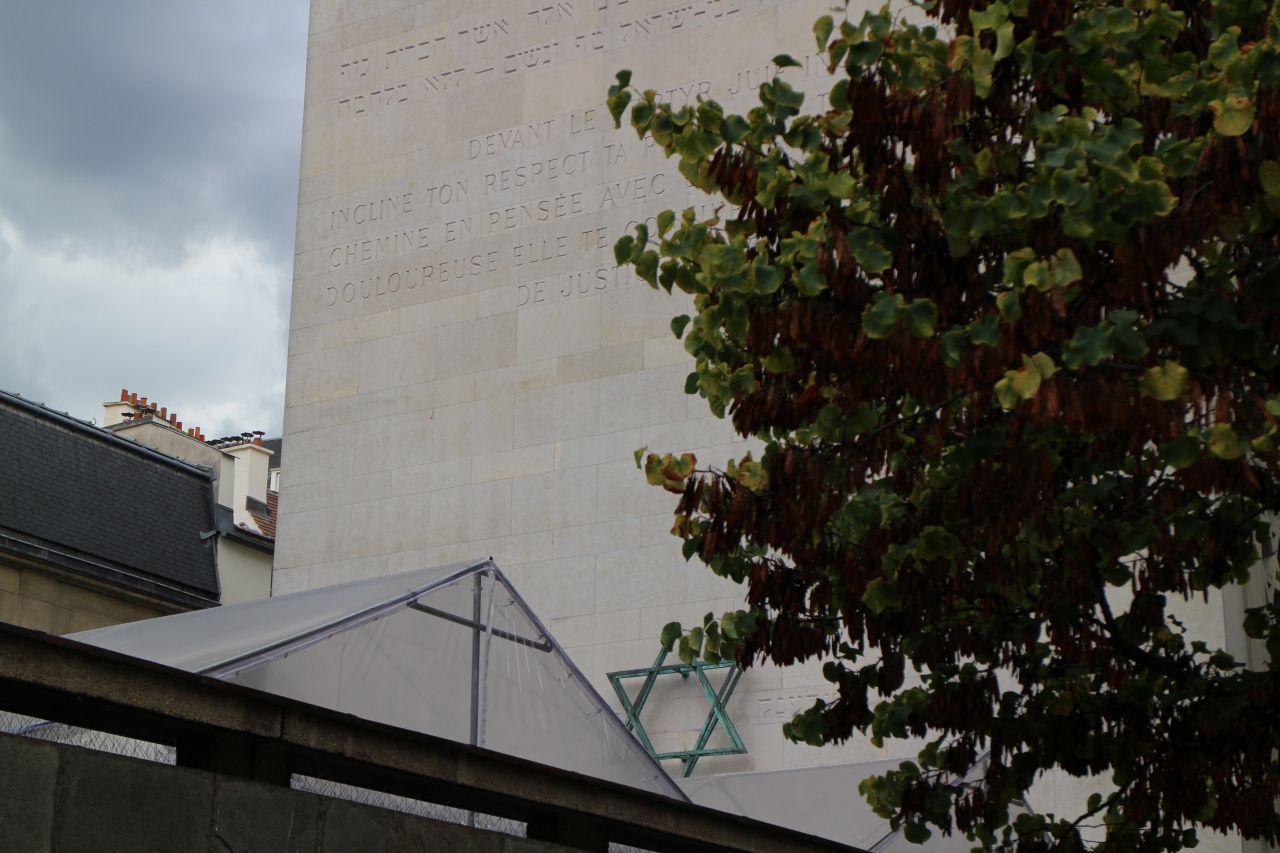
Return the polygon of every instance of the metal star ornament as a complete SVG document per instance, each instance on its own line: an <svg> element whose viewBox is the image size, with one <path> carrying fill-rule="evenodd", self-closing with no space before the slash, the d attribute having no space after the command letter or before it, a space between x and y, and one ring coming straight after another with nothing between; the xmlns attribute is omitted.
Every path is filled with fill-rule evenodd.
<svg viewBox="0 0 1280 853"><path fill-rule="evenodd" d="M726 706L742 674L742 670L733 660L711 664L698 660L688 664L682 663L666 664L665 660L669 652L664 648L659 653L653 665L647 668L607 673L608 677L626 713L625 726L634 732L651 755L659 761L677 759L683 762L682 777L691 775L699 759L704 756L742 754L747 752L726 710ZM696 676L710 705L710 710L693 749L660 753L655 750L641 720L641 714L658 677L676 674L687 680L691 675ZM707 743L718 724L732 743L731 747L707 748ZM634 702L623 687L622 681L643 678L644 682ZM713 687L706 673L718 669L730 669L719 689Z"/></svg>

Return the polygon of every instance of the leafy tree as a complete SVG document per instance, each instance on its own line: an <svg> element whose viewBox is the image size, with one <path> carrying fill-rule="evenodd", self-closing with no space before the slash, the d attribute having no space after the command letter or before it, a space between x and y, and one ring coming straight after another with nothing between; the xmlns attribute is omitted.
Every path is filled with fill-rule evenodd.
<svg viewBox="0 0 1280 853"><path fill-rule="evenodd" d="M1105 850L1172 851L1196 844L1196 826L1278 840L1280 682L1187 635L1169 605L1248 578L1279 500L1276 417L1280 415L1280 229L1280 6L1257 0L937 0L900 19L888 11L814 25L818 46L835 78L826 112L802 113L803 96L780 77L759 87L760 105L738 117L709 99L676 110L620 72L609 107L677 159L686 179L724 204L710 221L669 211L616 244L616 257L653 286L692 294L695 313L671 324L697 363L685 386L765 450L717 469L655 453L642 460L650 481L682 495L673 532L716 573L747 585L748 609L663 634L684 656L793 663L820 657L838 698L797 715L784 730L792 740L824 745L864 732L873 739L927 738L919 759L862 786L872 805L918 841L934 828L968 833L985 847L1029 851L1083 848L1082 827L1105 826ZM1082 815L1009 818L1009 808L1042 772L1110 778ZM1280 661L1280 605L1250 609L1244 628ZM978 786L956 784L988 749L991 760ZM918 686L904 686L908 667L922 675Z"/></svg>

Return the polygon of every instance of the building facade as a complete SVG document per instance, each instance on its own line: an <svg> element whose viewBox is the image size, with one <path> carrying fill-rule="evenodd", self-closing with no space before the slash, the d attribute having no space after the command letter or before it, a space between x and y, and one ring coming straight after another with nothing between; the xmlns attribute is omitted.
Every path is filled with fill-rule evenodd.
<svg viewBox="0 0 1280 853"><path fill-rule="evenodd" d="M212 472L116 436L108 431L13 395L0 392L0 621L59 635L218 605L220 596L216 546L210 533L215 527Z"/></svg>
<svg viewBox="0 0 1280 853"><path fill-rule="evenodd" d="M654 658L662 625L740 607L741 589L684 560L670 530L675 496L647 485L633 460L633 451L694 452L701 462L719 465L746 452L727 421L714 418L701 399L681 392L692 362L668 327L689 303L653 290L615 266L612 248L617 239L665 209L711 211L652 143L615 128L603 101L618 69L677 106L707 95L736 113L756 105L760 83L780 73L814 105L824 102L832 83L814 49L812 23L831 6L824 0L554 0L488 3L397 0L312 0L284 430L290 453L283 465L274 588L280 593L491 555L603 694L610 694L607 673L647 666ZM761 665L747 672L729 708L749 752L703 760L698 774L761 770L914 755L912 743L876 749L866 739L822 750L786 743L780 724L833 691L816 666L780 670ZM706 716L704 698L676 684L656 692L645 724L659 750L688 748ZM1228 631L1255 588L1187 605L1183 620L1206 641L1256 655L1240 633ZM1064 810L1098 787L1094 781L1050 777L1038 788L1038 810ZM782 52L801 62L781 72L767 60ZM850 15L875 5L855 0Z"/></svg>
<svg viewBox="0 0 1280 853"><path fill-rule="evenodd" d="M229 604L269 597L271 590L277 494L270 486L280 439L267 446L262 431L207 440L200 428L184 428L176 413L125 389L118 400L104 403L104 427L113 434L209 469L213 480L217 542L217 559L220 587L220 603Z"/></svg>
<svg viewBox="0 0 1280 853"><path fill-rule="evenodd" d="M494 557L601 691L610 693L606 673L651 664L663 623L739 607L740 590L680 556L679 542L669 535L674 496L647 485L633 462L637 447L691 452L717 465L742 452L729 425L681 390L692 363L668 327L672 317L688 310L684 299L656 292L615 266L612 247L618 238L662 210L704 204L660 151L613 124L603 100L617 70L632 69L635 83L679 104L707 95L740 112L756 103L758 85L776 73L767 58L789 51L805 64L785 74L812 99L824 97L831 83L813 54L812 23L830 5L820 0L702 0L678 4L625 0L471 3L317 0L312 7L291 328L275 590L283 592L476 557ZM830 689L814 670L752 670L738 688L733 710L749 754L704 761L699 770L755 769L879 756L868 744L821 751L784 743L779 723ZM645 712L658 749L687 747L706 715L698 700L673 687Z"/></svg>

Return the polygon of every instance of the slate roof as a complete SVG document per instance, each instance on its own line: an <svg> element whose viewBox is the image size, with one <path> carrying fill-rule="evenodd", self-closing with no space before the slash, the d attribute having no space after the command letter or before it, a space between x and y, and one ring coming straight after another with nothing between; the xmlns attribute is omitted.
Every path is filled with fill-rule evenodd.
<svg viewBox="0 0 1280 853"><path fill-rule="evenodd" d="M268 510L268 514L261 514L250 509L248 510L262 535L274 541L276 530L276 523L278 512L278 492L268 490L266 503Z"/></svg>
<svg viewBox="0 0 1280 853"><path fill-rule="evenodd" d="M277 469L282 467L282 436L281 438L263 439L262 445L265 449L274 452L268 463L270 469Z"/></svg>
<svg viewBox="0 0 1280 853"><path fill-rule="evenodd" d="M0 392L0 534L8 541L30 542L55 553L70 567L109 578L166 597L205 607L215 603L219 595L213 538L201 536L214 529L212 480L208 469L186 463L11 394Z"/></svg>

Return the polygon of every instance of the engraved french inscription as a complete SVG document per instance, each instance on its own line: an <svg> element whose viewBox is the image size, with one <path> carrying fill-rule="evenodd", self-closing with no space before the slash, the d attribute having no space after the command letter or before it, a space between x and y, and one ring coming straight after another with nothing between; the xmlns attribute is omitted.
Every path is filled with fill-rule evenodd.
<svg viewBox="0 0 1280 853"><path fill-rule="evenodd" d="M280 592L493 554L553 633L564 628L589 679L611 696L603 673L647 664L662 623L724 610L742 590L683 560L678 541L665 535L675 497L646 487L631 454L643 444L720 464L737 452L732 428L682 391L692 357L671 334L671 317L695 312L691 296L658 292L614 259L614 244L644 222L653 235L661 210L693 208L701 221L735 213L693 189L661 147L614 123L604 99L618 69L632 68L635 84L678 108L711 97L739 113L755 106L761 85L780 75L806 94L808 110L831 84L810 29L830 0L494 0L488 3L353 3L348 0L314 0L290 333L285 443L331 447L332 459L291 463L315 468L292 494L286 453L273 587ZM755 749L797 711L831 695L826 687L785 688L777 675L746 674L734 704L735 723L761 727L734 769L772 769L795 753L779 743ZM414 528L368 533L368 495L350 482L376 473L386 486L377 499ZM323 552L308 540L319 500L329 531ZM459 488L491 496L474 514L457 512ZM780 69L768 60L784 52L802 65ZM855 20L873 3L853 0ZM690 733L656 732L674 740Z"/></svg>

